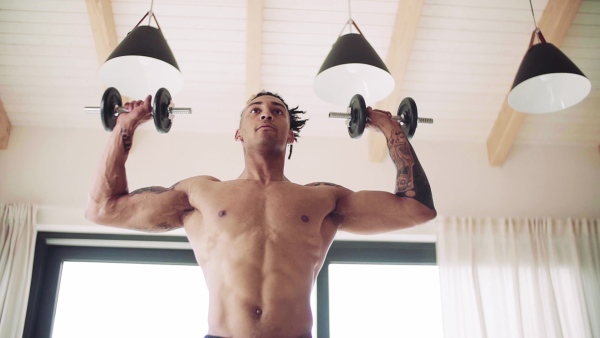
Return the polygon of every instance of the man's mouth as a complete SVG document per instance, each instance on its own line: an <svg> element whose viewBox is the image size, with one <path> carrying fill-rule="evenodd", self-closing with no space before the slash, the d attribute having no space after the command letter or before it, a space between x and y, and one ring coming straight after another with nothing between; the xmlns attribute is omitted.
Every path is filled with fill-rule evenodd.
<svg viewBox="0 0 600 338"><path fill-rule="evenodd" d="M275 128L273 126L266 124L259 126L256 130L264 129L265 128L269 128L275 130Z"/></svg>

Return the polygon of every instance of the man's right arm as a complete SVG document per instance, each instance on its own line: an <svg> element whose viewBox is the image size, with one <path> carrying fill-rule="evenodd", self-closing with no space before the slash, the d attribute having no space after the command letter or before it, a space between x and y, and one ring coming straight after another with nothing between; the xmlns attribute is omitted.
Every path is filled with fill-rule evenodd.
<svg viewBox="0 0 600 338"><path fill-rule="evenodd" d="M150 96L144 102L140 101L124 105L131 112L120 115L112 132L96 173L90 193L86 210L86 218L97 224L150 232L162 232L183 226L184 216L195 209L190 205L186 192L177 189L177 184L171 188L153 187L140 189L130 193L128 187L125 167L125 163L132 145L134 131L142 123L151 118Z"/></svg>

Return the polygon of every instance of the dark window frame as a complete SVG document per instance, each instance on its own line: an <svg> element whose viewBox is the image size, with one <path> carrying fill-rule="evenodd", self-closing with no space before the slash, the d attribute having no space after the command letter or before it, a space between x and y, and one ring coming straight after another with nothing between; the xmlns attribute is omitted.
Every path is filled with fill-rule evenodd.
<svg viewBox="0 0 600 338"><path fill-rule="evenodd" d="M62 264L65 260L73 261L162 264L197 265L192 249L162 249L68 245L52 245L47 242L53 239L112 241L188 243L187 238L179 236L84 234L40 232L37 239L31 285L23 338L49 338L52 331ZM331 246L316 283L317 303L317 336L321 338L329 337L329 313L328 266L332 263L361 264L397 264L436 265L435 243L348 241L335 241Z"/></svg>

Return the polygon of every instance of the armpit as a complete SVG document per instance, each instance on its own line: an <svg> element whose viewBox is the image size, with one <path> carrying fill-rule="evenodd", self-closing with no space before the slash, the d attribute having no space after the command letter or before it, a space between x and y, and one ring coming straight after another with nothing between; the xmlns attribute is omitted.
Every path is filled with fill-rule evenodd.
<svg viewBox="0 0 600 338"><path fill-rule="evenodd" d="M343 215L335 211L334 211L328 215L328 216L337 227L338 227L343 223L344 217Z"/></svg>
<svg viewBox="0 0 600 338"><path fill-rule="evenodd" d="M190 216L195 210L196 212L196 208L190 205L189 205L183 210L182 215L182 220L184 220Z"/></svg>
<svg viewBox="0 0 600 338"><path fill-rule="evenodd" d="M315 182L305 185L311 187L316 187L320 186L325 187L331 187L335 189L330 189L331 195L330 194L332 204L331 205L333 209L327 216L336 226L340 226L344 220L345 216L338 211L338 207L341 200L342 199L352 193L352 191L340 185L335 184L327 182Z"/></svg>

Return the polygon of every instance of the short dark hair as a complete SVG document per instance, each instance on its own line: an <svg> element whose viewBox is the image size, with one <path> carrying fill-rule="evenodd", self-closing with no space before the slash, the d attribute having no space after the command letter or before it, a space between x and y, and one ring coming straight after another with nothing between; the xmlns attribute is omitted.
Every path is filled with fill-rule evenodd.
<svg viewBox="0 0 600 338"><path fill-rule="evenodd" d="M289 113L290 119L290 128L293 132L294 137L295 141L299 136L300 131L305 125L308 119L300 119L299 114L305 114L307 111L300 111L298 106L294 108L290 109L287 104L283 99L283 98L276 93L269 92L264 90L251 97L248 101L249 102L259 97L264 96L271 96L276 98L283 102L286 108Z"/></svg>

